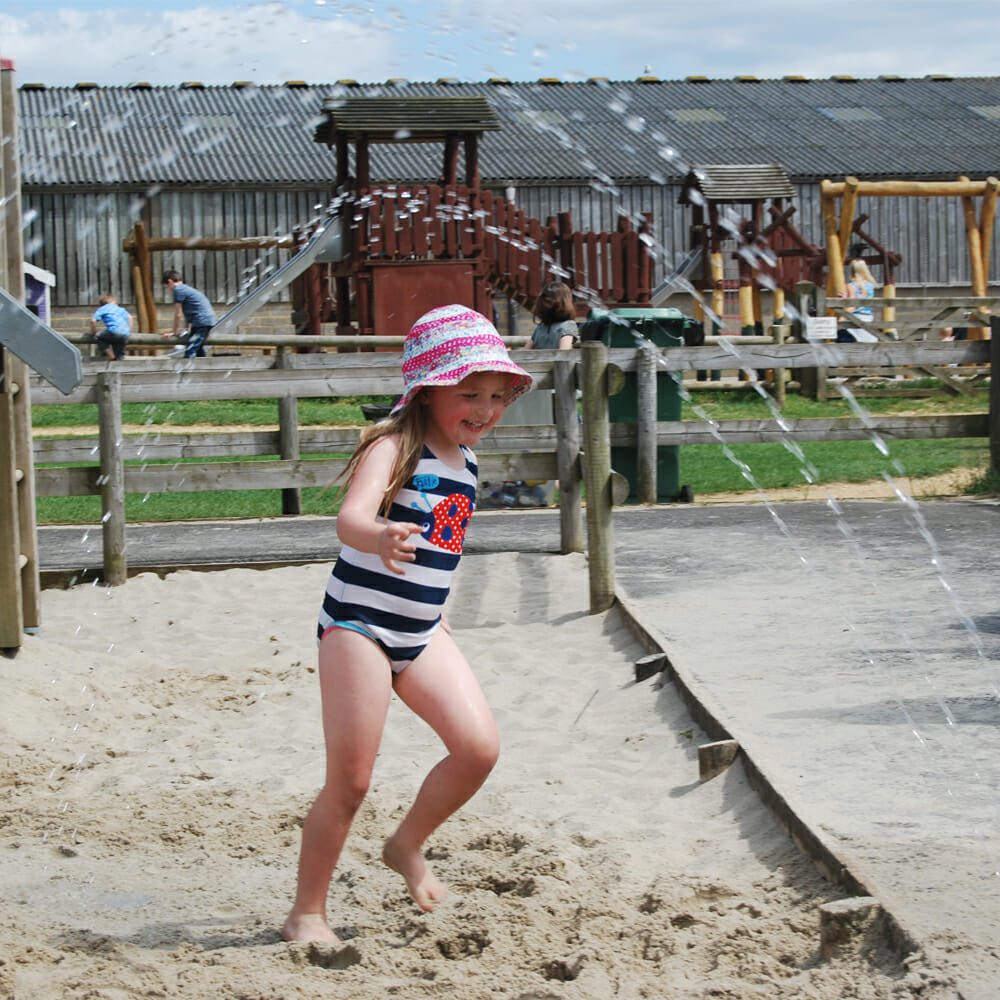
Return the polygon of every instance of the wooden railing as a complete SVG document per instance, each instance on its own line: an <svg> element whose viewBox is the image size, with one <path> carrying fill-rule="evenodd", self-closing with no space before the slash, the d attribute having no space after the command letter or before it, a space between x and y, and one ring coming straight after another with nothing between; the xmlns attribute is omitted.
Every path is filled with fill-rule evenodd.
<svg viewBox="0 0 1000 1000"><path fill-rule="evenodd" d="M796 308L801 316L833 316L840 327L860 329L878 341L938 341L960 329L977 341L988 336L992 312L1000 306L1000 296L934 296L876 297L863 299L828 297L823 289L808 281L796 285ZM987 361L979 365L965 366L961 374L940 365L917 365L906 374L923 374L937 379L946 390L957 395L968 395L976 390L978 381L991 372ZM828 378L857 379L872 376L885 377L886 369L868 364L845 367L819 366L806 381L807 391L818 399L826 399ZM861 318L853 311L862 305L872 310L872 319Z"/></svg>
<svg viewBox="0 0 1000 1000"><path fill-rule="evenodd" d="M32 404L97 403L99 436L35 436L36 492L39 496L102 496L105 580L114 584L126 578L124 495L219 490L282 489L284 513L296 513L298 489L334 484L358 439L359 428L299 428L297 399L397 394L401 389L398 353L297 355L280 348L275 356L195 359L141 358L128 363L88 362L81 385L67 396L41 381L32 382ZM729 444L754 442L959 437L989 437L992 468L1000 471L1000 385L993 379L990 416L977 413L902 417L877 415L819 419L656 422L657 374L738 367L748 370L846 366L998 364L1000 336L990 341L919 341L866 344L740 344L741 337L704 346L607 350L601 343L584 344L582 351L515 351L512 356L535 376L537 387L556 389L556 422L548 426L497 426L478 446L482 480L559 479L562 551L582 550L581 498L584 464L590 475L604 476L593 462L614 447L636 448L639 502L656 502L656 451L661 446L714 443ZM124 434L121 418L121 403L224 399L275 399L278 430ZM622 381L622 375L637 379L636 423L611 423L604 432L594 414L606 413L609 389ZM599 505L610 505L616 476L612 473L597 482L587 481L589 545L605 544ZM577 374L580 360L592 357L603 373L588 381ZM581 447L576 401L577 385L584 387L584 442ZM223 461L153 464L203 458Z"/></svg>
<svg viewBox="0 0 1000 1000"><path fill-rule="evenodd" d="M647 217L637 228L623 215L615 232L579 232L574 229L570 212L564 212L543 222L488 191L431 185L427 186L387 186L365 194L353 203L349 254L344 267L355 267L372 258L394 261L432 259L472 259L482 257L490 283L530 309L545 282L560 275L584 297L608 305L649 305L652 288L652 259L647 246L650 221Z"/></svg>

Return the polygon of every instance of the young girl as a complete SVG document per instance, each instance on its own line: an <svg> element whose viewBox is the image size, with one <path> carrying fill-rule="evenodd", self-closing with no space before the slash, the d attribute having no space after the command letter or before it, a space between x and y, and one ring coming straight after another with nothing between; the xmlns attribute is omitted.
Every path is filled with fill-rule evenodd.
<svg viewBox="0 0 1000 1000"><path fill-rule="evenodd" d="M860 300L872 298L875 293L875 280L866 263L860 259L855 259L850 262L850 277L846 287L847 297ZM861 327L849 327L843 335L838 334L838 341L849 342L876 342L878 337ZM862 304L849 309L850 314L860 320L870 323L874 321L874 312L871 304Z"/></svg>
<svg viewBox="0 0 1000 1000"><path fill-rule="evenodd" d="M285 940L337 942L325 916L328 887L351 824L367 791L393 691L439 735L448 753L428 773L408 813L383 847L382 861L401 875L418 907L430 912L446 893L425 864L421 848L429 836L476 792L495 765L500 747L496 726L482 692L443 619L442 610L476 499L477 465L471 447L496 424L508 404L531 387L531 376L512 362L497 331L482 315L464 306L452 305L432 310L417 321L406 338L403 355L404 392L388 419L367 429L346 470L347 492L335 525L343 547L329 580L319 619L319 668L326 753L326 781L304 822L296 899L281 931Z"/></svg>
<svg viewBox="0 0 1000 1000"><path fill-rule="evenodd" d="M575 308L570 287L564 283L556 281L545 284L536 302L533 317L538 321L530 341L525 347L531 349L566 349L574 347L578 341L577 326L575 320Z"/></svg>

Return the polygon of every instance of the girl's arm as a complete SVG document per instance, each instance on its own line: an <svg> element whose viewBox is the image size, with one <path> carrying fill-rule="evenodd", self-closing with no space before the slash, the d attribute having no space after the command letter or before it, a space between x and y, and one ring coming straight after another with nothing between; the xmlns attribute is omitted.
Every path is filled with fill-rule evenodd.
<svg viewBox="0 0 1000 1000"><path fill-rule="evenodd" d="M345 544L360 551L378 555L390 571L401 574L405 570L397 563L414 561L416 545L409 538L422 530L421 524L379 521L379 511L399 447L398 437L390 436L380 440L370 447L355 472L337 517L336 526L338 538Z"/></svg>
<svg viewBox="0 0 1000 1000"><path fill-rule="evenodd" d="M571 335L564 335L559 338L558 347L560 349L569 349L573 347L575 338Z"/></svg>

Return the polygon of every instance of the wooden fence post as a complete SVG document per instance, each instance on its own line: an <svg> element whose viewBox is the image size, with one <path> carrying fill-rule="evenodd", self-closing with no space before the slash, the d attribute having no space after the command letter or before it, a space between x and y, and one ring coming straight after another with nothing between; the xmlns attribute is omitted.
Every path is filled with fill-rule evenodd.
<svg viewBox="0 0 1000 1000"><path fill-rule="evenodd" d="M774 374L773 381L773 396L779 407L784 407L786 401L789 370L783 367L773 369ZM771 328L775 344L780 346L785 343L788 337L789 327L783 323L775 323Z"/></svg>
<svg viewBox="0 0 1000 1000"><path fill-rule="evenodd" d="M123 433L121 411L121 374L116 370L99 373L97 380L99 427L101 492L102 502L103 577L106 585L115 586L123 584L127 578L125 535L125 505L123 450Z"/></svg>
<svg viewBox="0 0 1000 1000"><path fill-rule="evenodd" d="M595 614L608 609L615 600L612 525L612 495L607 380L608 368L607 349L599 340L582 344L583 398L585 472L587 496L587 522L590 599L590 613Z"/></svg>
<svg viewBox="0 0 1000 1000"><path fill-rule="evenodd" d="M278 399L279 423L279 453L283 460L298 460L300 456L300 445L297 398L292 393L286 393ZM298 487L282 488L282 515L299 515L301 511L301 492ZM278 347L275 368L286 369L291 366L291 358L287 347Z"/></svg>
<svg viewBox="0 0 1000 1000"><path fill-rule="evenodd" d="M584 551L582 524L580 464L580 429L576 401L576 361L559 359L554 362L553 375L555 390L555 414L557 434L557 465L560 495L560 528L561 550L562 554Z"/></svg>
<svg viewBox="0 0 1000 1000"><path fill-rule="evenodd" d="M657 471L657 381L659 351L648 340L644 340L638 349L636 370L637 384L636 466L637 472L636 494L639 502L645 504L655 504L658 496Z"/></svg>
<svg viewBox="0 0 1000 1000"><path fill-rule="evenodd" d="M991 366L989 420L990 442L990 470L995 476L1000 476L1000 379L997 374L1000 370L1000 317L990 316L991 336L990 354Z"/></svg>
<svg viewBox="0 0 1000 1000"><path fill-rule="evenodd" d="M10 363L12 356L0 346L0 514L0 618L0 649L18 648L21 644L24 623L18 526L17 466L15 457L13 395L10 377Z"/></svg>
<svg viewBox="0 0 1000 1000"><path fill-rule="evenodd" d="M807 320L809 316L823 316L826 311L826 292L811 282L798 282L795 287L796 308L800 318L797 322L799 329L799 339L804 342L807 334ZM796 370L802 393L822 402L827 399L825 367L808 367Z"/></svg>

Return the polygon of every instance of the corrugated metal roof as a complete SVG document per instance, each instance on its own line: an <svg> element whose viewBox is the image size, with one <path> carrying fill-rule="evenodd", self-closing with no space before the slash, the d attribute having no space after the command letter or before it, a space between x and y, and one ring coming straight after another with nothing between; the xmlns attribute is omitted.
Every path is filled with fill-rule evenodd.
<svg viewBox="0 0 1000 1000"><path fill-rule="evenodd" d="M1000 122L973 109L1000 105L1000 77L943 79L637 81L332 84L247 86L22 87L19 93L22 181L27 187L261 186L326 186L335 177L335 156L313 138L331 111L357 97L477 98L491 108L502 127L483 136L479 160L485 183L553 183L578 180L612 183L683 178L692 164L779 163L795 182L853 174L871 179L894 177L952 179L960 172L977 178L1000 173ZM382 145L372 148L371 175L382 180L414 181L438 176L441 145L415 142L407 145ZM835 119L820 109L846 109Z"/></svg>
<svg viewBox="0 0 1000 1000"><path fill-rule="evenodd" d="M681 202L686 204L690 202L689 189L696 188L708 201L729 202L776 198L795 198L795 190L786 173L780 166L773 164L714 164L699 166L692 170L685 179L680 198Z"/></svg>

